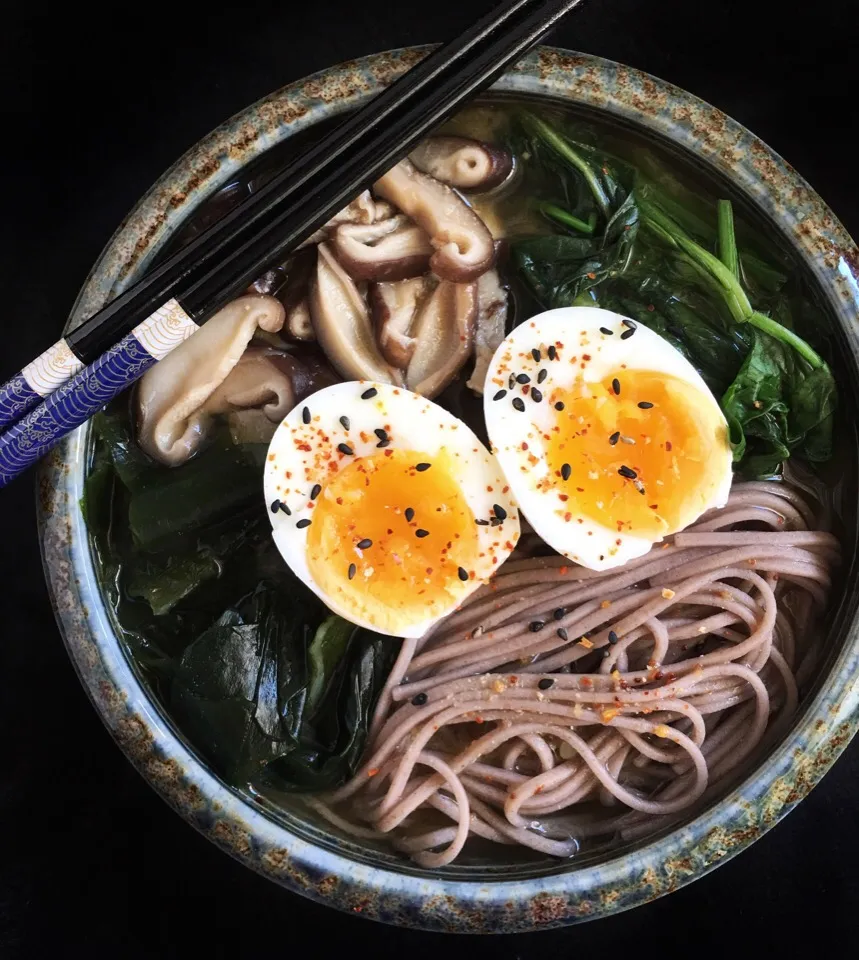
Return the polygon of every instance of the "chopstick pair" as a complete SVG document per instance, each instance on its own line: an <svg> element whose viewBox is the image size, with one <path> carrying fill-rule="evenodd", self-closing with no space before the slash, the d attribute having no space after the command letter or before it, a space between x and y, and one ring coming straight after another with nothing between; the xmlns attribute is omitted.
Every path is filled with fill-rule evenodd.
<svg viewBox="0 0 859 960"><path fill-rule="evenodd" d="M9 482L172 351L223 305L299 244L410 151L417 141L467 98L490 83L511 63L516 61L581 0L508 0L448 45L437 50L348 119L288 169L64 339L59 341L0 389L0 426L12 424L0 437L0 487Z"/></svg>

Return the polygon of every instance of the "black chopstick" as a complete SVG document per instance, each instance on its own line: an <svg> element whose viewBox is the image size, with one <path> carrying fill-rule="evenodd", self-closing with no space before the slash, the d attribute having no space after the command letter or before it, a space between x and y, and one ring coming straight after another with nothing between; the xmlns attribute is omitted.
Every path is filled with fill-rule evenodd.
<svg viewBox="0 0 859 960"><path fill-rule="evenodd" d="M581 0L535 0L504 5L490 26L484 17L465 58L456 53L449 64L441 62L422 86L418 101L407 95L401 103L389 103L384 123L375 124L369 133L355 132L355 120L350 128L348 150L341 151L335 170L328 161L303 174L300 193L284 209L273 203L265 227L258 222L252 237L245 227L223 243L220 254L194 263L183 275L178 296L161 303L112 348L59 387L50 387L48 399L0 437L0 486L5 484L145 372L155 362L167 354L230 298L263 273L270 264L280 260L407 153L425 133L451 113L465 99L484 87L520 56ZM114 330L125 329L118 323L125 313L114 313L111 320ZM56 344L71 353L67 343ZM369 106L354 114L359 118ZM0 411L5 399L0 391Z"/></svg>

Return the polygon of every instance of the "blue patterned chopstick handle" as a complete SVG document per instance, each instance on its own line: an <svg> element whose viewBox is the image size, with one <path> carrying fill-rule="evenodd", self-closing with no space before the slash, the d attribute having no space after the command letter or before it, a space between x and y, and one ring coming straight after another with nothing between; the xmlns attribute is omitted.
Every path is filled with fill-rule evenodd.
<svg viewBox="0 0 859 960"><path fill-rule="evenodd" d="M54 344L13 378L0 386L0 429L14 423L62 385L83 368L83 364L75 355L64 339Z"/></svg>
<svg viewBox="0 0 859 960"><path fill-rule="evenodd" d="M0 487L4 486L39 459L61 440L134 382L148 369L196 331L198 327L175 301L170 301L92 364L84 368L52 393L46 400L11 427L0 438Z"/></svg>

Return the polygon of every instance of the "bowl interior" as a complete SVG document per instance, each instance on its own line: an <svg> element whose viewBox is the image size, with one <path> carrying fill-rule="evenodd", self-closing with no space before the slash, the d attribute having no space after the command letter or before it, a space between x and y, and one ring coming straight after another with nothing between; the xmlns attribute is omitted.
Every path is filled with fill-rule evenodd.
<svg viewBox="0 0 859 960"><path fill-rule="evenodd" d="M744 227L764 233L780 255L793 262L829 320L838 347L833 358L839 381L856 394L857 373L823 289L806 263L796 255L782 229L731 182L691 152L642 127L584 107L571 107L544 97L520 97L498 94L481 99L454 121L453 129L471 131L492 125L493 113L523 106L554 107L593 130L607 148L626 158L641 160L644 150L659 165L668 166L706 197L729 197L735 204L738 220ZM752 774L761 757L776 745L770 737L753 758L736 776L726 781L682 819L631 842L606 841L585 843L577 857L567 863L520 848L502 848L473 839L464 855L441 872L459 878L486 882L499 877L523 880L582 867L635 849L697 816L728 794L738 782ZM319 818L293 793L225 784L277 822L313 844L339 851L355 861L431 878L440 874L413 865L383 843L355 840ZM191 240L195 235L255 191L337 121L332 117L269 149L235 172L228 182L207 197L181 221L151 261L152 267ZM834 510L849 558L854 556L857 536L857 443L852 424L842 422L841 447L845 452L816 489ZM854 596L852 572L836 587L832 615L823 629L821 665L806 690L794 724L802 724L803 707L826 676L826 666L841 647L853 605L847 599ZM203 763L208 762L173 720L150 682L150 674L123 644L133 670L152 695L164 721ZM122 638L123 630L114 617L116 632ZM97 561L98 549L93 541L93 561Z"/></svg>
<svg viewBox="0 0 859 960"><path fill-rule="evenodd" d="M395 914L397 909L441 892L485 929L498 908L505 929L524 929L608 913L659 895L698 875L746 845L792 807L828 768L856 728L858 646L856 630L857 440L852 417L840 417L840 446L846 453L828 481L847 560L835 589L818 668L790 728L765 745L741 773L682 821L624 847L586 848L567 864L530 855L510 859L476 849L469 860L438 871L423 871L386 849L347 838L321 823L293 796L266 796L220 784L148 689L148 679L126 654L96 582L95 561L78 505L90 447L88 431L78 431L46 466L41 479L41 524L46 568L70 651L83 680L114 735L145 776L200 830L251 866L304 893L346 907L372 890L387 898L365 913L424 927L455 923L446 906L431 906L418 917ZM801 270L806 286L831 320L831 350L845 409L856 409L858 378L856 248L816 195L777 157L742 128L688 94L617 65L559 51L540 50L500 83L493 96L532 97L573 110L586 121L612 129L614 136L644 143L714 194L734 199L750 227L764 231ZM78 301L72 323L79 322L211 218L219 215L311 138L344 109L355 106L419 57L422 51L402 51L328 71L251 108L192 150L150 193L109 244ZM551 897L552 909L536 917L528 905L536 897ZM320 872L339 878L336 896L317 882ZM540 877L536 885L516 885Z"/></svg>

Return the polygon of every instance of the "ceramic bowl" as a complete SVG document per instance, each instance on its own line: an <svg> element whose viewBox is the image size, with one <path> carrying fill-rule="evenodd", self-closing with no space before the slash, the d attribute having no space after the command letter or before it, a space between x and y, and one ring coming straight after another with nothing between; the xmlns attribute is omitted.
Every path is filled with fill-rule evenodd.
<svg viewBox="0 0 859 960"><path fill-rule="evenodd" d="M39 478L40 533L46 574L68 650L93 703L121 749L163 798L209 839L243 863L294 892L367 917L426 929L476 932L521 931L562 925L627 909L679 888L742 850L793 808L827 771L856 731L859 702L859 632L852 607L842 604L836 636L816 689L806 698L789 733L759 767L726 796L680 828L603 859L554 864L529 873L504 871L472 880L467 870L436 875L413 868L391 855L363 853L292 814L277 815L221 783L182 740L140 682L115 637L98 588L79 504L87 455L87 428L69 437L42 466ZM844 229L806 182L755 136L714 108L678 88L627 67L588 56L541 47L496 84L500 91L551 98L594 109L677 145L726 178L777 227L816 278L840 329L841 346L851 368L859 355L859 252ZM243 111L190 150L145 196L114 235L89 276L68 323L73 327L136 279L191 210L251 160L305 128L363 103L427 53L426 48L395 51L336 66L289 86Z"/></svg>

